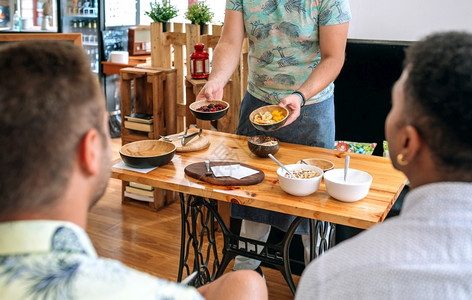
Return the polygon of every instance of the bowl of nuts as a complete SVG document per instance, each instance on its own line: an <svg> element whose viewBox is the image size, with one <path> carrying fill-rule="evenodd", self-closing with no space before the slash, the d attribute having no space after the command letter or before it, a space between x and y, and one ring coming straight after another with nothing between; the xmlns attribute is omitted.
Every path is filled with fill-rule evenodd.
<svg viewBox="0 0 472 300"><path fill-rule="evenodd" d="M255 110L250 114L249 118L253 126L257 129L261 131L274 131L280 129L286 122L289 115L289 111L285 108L277 105L268 105L259 108Z"/></svg>
<svg viewBox="0 0 472 300"><path fill-rule="evenodd" d="M221 100L210 100L212 101L204 100L194 102L189 105L191 112L197 119L206 120L216 120L222 118L227 112L229 108L229 103Z"/></svg>
<svg viewBox="0 0 472 300"><path fill-rule="evenodd" d="M315 166L303 164L290 164L284 166L296 177L293 177L280 166L277 171L280 187L287 193L296 196L307 196L317 191L320 185L321 180L323 176L323 170Z"/></svg>

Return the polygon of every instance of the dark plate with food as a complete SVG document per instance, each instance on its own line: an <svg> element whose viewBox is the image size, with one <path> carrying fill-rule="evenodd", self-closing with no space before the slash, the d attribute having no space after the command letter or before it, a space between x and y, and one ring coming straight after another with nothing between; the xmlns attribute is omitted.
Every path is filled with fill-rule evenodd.
<svg viewBox="0 0 472 300"><path fill-rule="evenodd" d="M197 119L206 120L217 120L225 116L228 110L230 105L226 102L221 100L213 100L209 101L207 100L198 101L194 102L189 105L191 112Z"/></svg>

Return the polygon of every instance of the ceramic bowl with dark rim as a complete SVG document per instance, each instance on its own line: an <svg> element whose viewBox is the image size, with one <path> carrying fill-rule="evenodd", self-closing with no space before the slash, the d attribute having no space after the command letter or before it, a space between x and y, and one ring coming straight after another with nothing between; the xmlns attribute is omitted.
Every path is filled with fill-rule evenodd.
<svg viewBox="0 0 472 300"><path fill-rule="evenodd" d="M263 158L268 157L268 153L273 155L277 153L280 147L279 140L273 137L258 135L259 136L248 137L248 147L251 152L256 155Z"/></svg>
<svg viewBox="0 0 472 300"><path fill-rule="evenodd" d="M204 120L217 120L225 116L228 111L230 105L226 102L221 100L210 100L212 101L205 100L197 101L190 104L189 107L191 112L197 119Z"/></svg>
<svg viewBox="0 0 472 300"><path fill-rule="evenodd" d="M252 125L257 129L261 131L274 131L280 129L286 122L289 115L289 111L285 108L281 107L277 105L268 105L259 108L255 110L250 114L249 119ZM281 112L283 119L277 122L273 123L269 120L265 120L268 123L264 123L264 117L263 117L265 113L273 114L271 113L276 110ZM258 115L262 117L262 121L257 122L255 119Z"/></svg>
<svg viewBox="0 0 472 300"><path fill-rule="evenodd" d="M126 165L136 168L143 168L158 167L166 164L170 162L174 155L177 147L171 142L156 140L143 140L129 143L122 146L119 152L122 159Z"/></svg>

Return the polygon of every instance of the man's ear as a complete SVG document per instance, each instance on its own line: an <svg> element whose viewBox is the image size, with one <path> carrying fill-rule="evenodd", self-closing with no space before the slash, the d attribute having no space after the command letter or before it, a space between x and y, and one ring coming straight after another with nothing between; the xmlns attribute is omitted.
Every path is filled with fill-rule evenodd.
<svg viewBox="0 0 472 300"><path fill-rule="evenodd" d="M100 138L98 133L96 129L90 129L83 137L80 144L78 154L78 159L81 169L89 175L94 175L99 172L100 162L99 163L100 155Z"/></svg>
<svg viewBox="0 0 472 300"><path fill-rule="evenodd" d="M417 130L414 126L409 125L405 127L404 132L402 143L403 149L399 152L403 154L403 159L407 161L411 161L415 160L416 156L419 155L421 148L423 144L423 141Z"/></svg>

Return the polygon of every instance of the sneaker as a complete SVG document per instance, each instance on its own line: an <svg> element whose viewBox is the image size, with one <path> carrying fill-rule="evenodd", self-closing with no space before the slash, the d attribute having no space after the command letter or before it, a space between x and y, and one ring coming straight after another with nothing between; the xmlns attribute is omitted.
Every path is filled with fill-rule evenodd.
<svg viewBox="0 0 472 300"><path fill-rule="evenodd" d="M265 280L265 277L260 266L259 266L253 271L255 271L260 274L263 279Z"/></svg>

